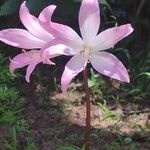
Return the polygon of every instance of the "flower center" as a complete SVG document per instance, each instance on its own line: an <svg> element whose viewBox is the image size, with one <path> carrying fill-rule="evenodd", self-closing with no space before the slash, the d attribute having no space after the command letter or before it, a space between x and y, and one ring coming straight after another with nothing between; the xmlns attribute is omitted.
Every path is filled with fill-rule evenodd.
<svg viewBox="0 0 150 150"><path fill-rule="evenodd" d="M88 61L91 53L93 51L92 47L88 46L89 45L84 45L82 49L81 48L80 53L86 61Z"/></svg>

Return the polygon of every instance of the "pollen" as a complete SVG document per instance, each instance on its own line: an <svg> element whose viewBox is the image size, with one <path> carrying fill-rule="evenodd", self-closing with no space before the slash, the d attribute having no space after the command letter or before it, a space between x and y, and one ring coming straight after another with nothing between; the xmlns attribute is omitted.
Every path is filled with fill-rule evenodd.
<svg viewBox="0 0 150 150"><path fill-rule="evenodd" d="M87 45L84 45L80 52L80 53L86 61L88 61L90 57L91 53L93 50L93 48Z"/></svg>

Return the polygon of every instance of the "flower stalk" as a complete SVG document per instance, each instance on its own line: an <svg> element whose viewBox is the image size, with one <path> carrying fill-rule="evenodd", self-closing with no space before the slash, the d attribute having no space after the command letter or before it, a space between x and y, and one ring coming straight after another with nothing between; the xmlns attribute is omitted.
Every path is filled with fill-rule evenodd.
<svg viewBox="0 0 150 150"><path fill-rule="evenodd" d="M85 135L85 142L86 146L85 144L85 150L90 150L90 133L91 129L90 120L90 90L88 86L88 76L87 65L83 71L84 84L85 88L85 94L86 108L86 120Z"/></svg>

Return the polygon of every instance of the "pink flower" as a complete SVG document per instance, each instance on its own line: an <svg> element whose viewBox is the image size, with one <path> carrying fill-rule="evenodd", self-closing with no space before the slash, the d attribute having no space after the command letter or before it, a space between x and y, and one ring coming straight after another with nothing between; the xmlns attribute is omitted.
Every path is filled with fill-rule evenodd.
<svg viewBox="0 0 150 150"><path fill-rule="evenodd" d="M70 59L70 60L66 65L61 80L61 85L63 93L65 93L66 92L71 81L77 74L84 70L84 69L87 64L87 63L92 62L91 63L95 70L102 74L121 81L125 82L129 82L129 76L127 71L121 62L113 55L109 53L104 51L105 50L114 47L115 44L133 32L133 29L130 24L128 24L116 27L110 28L98 34L98 32L100 24L100 11L99 7L98 0L83 0L81 6L79 14L79 24L82 37L82 40L79 36L74 30L67 26L63 25L59 25L55 23L51 24L55 30L56 33L59 34L59 38L60 40L55 42L58 43L64 44L69 47L70 47L70 49L69 53L74 56ZM47 46L43 52L42 56L46 58L48 54L52 54L57 53L52 49L50 44L47 44ZM49 23L45 24L45 29L48 29Z"/></svg>
<svg viewBox="0 0 150 150"><path fill-rule="evenodd" d="M15 29L10 28L10 29L1 30L0 33L0 40L9 45L25 49L38 49L42 48L45 44L53 39L55 38L51 32L52 29L48 31L47 31L40 25L39 20L40 19L42 18L44 13L45 13L44 10L41 12L38 18L35 17L30 14L28 8L26 7L26 3L25 1L21 4L19 15L20 13L20 19L23 24L26 28L27 30L15 28ZM50 20L54 10L55 10L56 6L52 5L51 5L46 8L47 10L48 8L49 12L49 20Z"/></svg>
<svg viewBox="0 0 150 150"><path fill-rule="evenodd" d="M30 76L36 66L37 65L42 62L43 64L54 65L56 64L52 62L48 59L50 59L63 54L68 55L64 53L63 52L65 48L67 52L67 47L65 45L59 44L58 44L56 48L54 44L54 48L56 52L57 51L59 52L57 55L57 53L49 55L48 55L47 59L43 59L41 56L41 51L39 50L35 50L25 51L19 54L12 59L9 66L10 72L13 74L15 70L16 69L21 68L25 66L29 66L27 67L26 76L26 81L29 82L30 82ZM51 48L53 48L52 46Z"/></svg>
<svg viewBox="0 0 150 150"><path fill-rule="evenodd" d="M40 49L44 48L47 44L47 43L51 43L52 44L54 39L55 39L52 28L51 27L51 17L56 7L55 5L51 5L45 8L40 14L38 18L35 17L30 14L28 9L26 6L26 2L24 1L21 6L20 9L20 19L23 24L26 28L27 30L15 28L16 29L9 29L1 30L0 33L0 40L9 45L25 49ZM26 75L26 81L29 82L30 80L30 76L32 72L37 64L42 62L48 64L53 65L54 63L49 60L49 59L60 55L60 51L62 51L61 55L62 54L64 54L64 49L66 49L66 46L59 44L55 50L56 50L56 52L58 47L59 54L49 55L46 60L42 59L40 50L33 50L25 52L22 53L16 56L11 60L10 67L10 71L13 73L15 69L24 67L24 66L28 65ZM45 22L49 22L49 27L46 31L43 27L45 26ZM44 17L46 16L47 18Z"/></svg>
<svg viewBox="0 0 150 150"><path fill-rule="evenodd" d="M25 51L19 54L12 59L9 66L10 70L10 71L13 75L15 69L20 68L21 68L28 65L26 73L26 81L29 82L30 82L30 76L36 65L42 62L43 62L43 60L40 55L40 51L38 50L33 50L29 51ZM48 61L43 63L52 65L55 64L50 61L50 60L46 60Z"/></svg>

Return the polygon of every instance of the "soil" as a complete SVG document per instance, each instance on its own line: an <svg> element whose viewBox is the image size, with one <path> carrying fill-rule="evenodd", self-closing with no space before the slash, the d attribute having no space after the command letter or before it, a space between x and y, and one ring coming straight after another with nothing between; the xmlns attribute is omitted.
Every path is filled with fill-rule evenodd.
<svg viewBox="0 0 150 150"><path fill-rule="evenodd" d="M51 94L46 100L46 106L37 103L36 99L36 95L30 97L33 99L27 104L25 109L24 114L27 120L33 120L32 126L30 128L30 133L35 142L38 146L39 150L56 150L62 146L71 145L75 145L81 147L84 145L85 118L86 117L85 110L85 105L83 101L83 103L78 101L79 99L84 98L78 93L73 92L67 93L69 94L64 95L56 93ZM112 117L108 117L104 111L99 106L91 104L91 126L92 130L91 137L91 144L94 150L109 150L113 149L113 145L118 144L114 149L117 150L117 147L119 147L118 150L130 150L134 143L135 149L142 150L146 150L150 149L149 139L150 135L149 126L150 128L149 112L145 112L136 114L124 114L124 106L119 107L117 103L111 112L113 113ZM125 143L126 138L131 138L132 142ZM20 145L25 144L21 142L25 140L21 140ZM125 109L129 110L128 107L127 105ZM144 109L144 106L141 108Z"/></svg>

